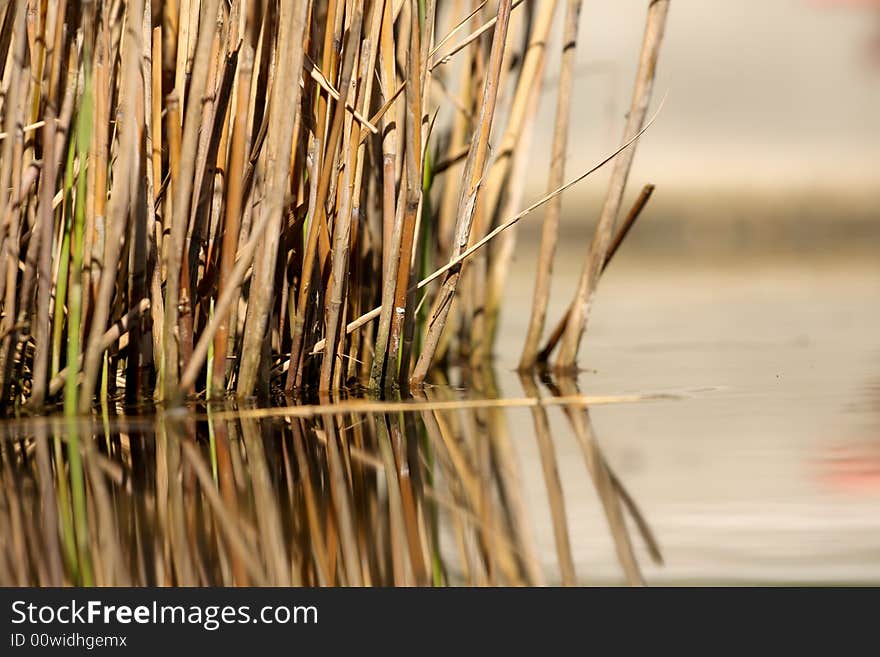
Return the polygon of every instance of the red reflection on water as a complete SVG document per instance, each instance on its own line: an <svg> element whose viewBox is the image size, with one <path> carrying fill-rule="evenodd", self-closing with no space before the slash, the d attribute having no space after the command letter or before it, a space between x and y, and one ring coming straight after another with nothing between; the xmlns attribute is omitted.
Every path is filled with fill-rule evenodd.
<svg viewBox="0 0 880 657"><path fill-rule="evenodd" d="M835 492L858 495L880 495L880 447L874 446L845 446L830 449L820 456L817 463L817 475L820 483L829 488Z"/></svg>

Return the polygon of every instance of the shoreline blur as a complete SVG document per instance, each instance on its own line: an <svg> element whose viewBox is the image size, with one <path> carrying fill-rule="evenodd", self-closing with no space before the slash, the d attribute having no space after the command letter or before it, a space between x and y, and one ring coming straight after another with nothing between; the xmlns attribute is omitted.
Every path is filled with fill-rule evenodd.
<svg viewBox="0 0 880 657"><path fill-rule="evenodd" d="M641 257L676 257L685 255L689 258L739 256L783 257L787 255L817 257L876 257L880 241L880 205L877 190L815 190L763 192L729 189L704 189L691 192L667 192L658 187L642 215L627 237L617 259L637 254ZM564 205L560 239L561 250L580 249L586 254L602 204L602 193L597 190ZM519 224L519 244L540 241L542 214L540 210ZM632 203L638 190L634 184L628 192L624 206ZM516 252L516 259L531 257L521 246Z"/></svg>

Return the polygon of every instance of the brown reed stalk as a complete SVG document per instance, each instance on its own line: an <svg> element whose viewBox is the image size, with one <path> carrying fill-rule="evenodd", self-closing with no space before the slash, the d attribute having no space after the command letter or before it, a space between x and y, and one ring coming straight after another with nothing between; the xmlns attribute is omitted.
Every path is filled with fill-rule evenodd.
<svg viewBox="0 0 880 657"><path fill-rule="evenodd" d="M567 5L564 26L559 80L548 189L555 189L563 182L565 175L565 163L568 146L572 92L582 0L568 0ZM545 322L550 293L553 265L558 237L558 228L563 198L557 197L548 203L542 226L542 234L540 252L536 270L532 309L527 335L519 363L519 370L528 370L534 366Z"/></svg>
<svg viewBox="0 0 880 657"><path fill-rule="evenodd" d="M556 1L540 4L523 56L523 61L509 112L510 116L496 156L490 168L486 187L485 206L489 226L501 211L501 216L512 215L521 205L526 186L514 182L524 179L527 174L532 136L545 67L547 43L556 6ZM515 231L509 231L484 258L489 262L483 302L485 318L483 335L479 337L482 346L473 355L485 354L494 342L499 309L503 295L503 289L515 245ZM502 205L502 190L507 190Z"/></svg>
<svg viewBox="0 0 880 657"><path fill-rule="evenodd" d="M328 288L327 311L325 330L326 342L319 380L319 390L326 391L331 389L331 378L337 358L337 341L339 337L340 325L344 325L343 302L349 271L349 258L352 235L352 217L353 195L360 192L353 187L355 175L359 138L359 124L352 122L348 148L343 147L339 157L345 161L340 183L341 202L337 206L337 213L333 229L333 253ZM356 3L348 30L347 49L342 71L357 68L360 52L363 11ZM357 77L352 73L349 82L349 89L341 92L347 98L357 94ZM341 113L345 110L344 101L337 104L337 111Z"/></svg>
<svg viewBox="0 0 880 657"><path fill-rule="evenodd" d="M172 221L165 258L166 282L163 335L165 340L163 357L164 399L172 400L179 394L179 344L181 329L179 324L181 297L181 277L186 236L188 227L188 211L193 184L193 173L199 134L201 111L201 101L205 92L210 56L213 40L211 36L218 14L219 0L205 0L201 8L197 42L184 115L181 149L179 183L173 188ZM183 100L183 80L181 74L182 59L178 51L178 75L176 87L179 99ZM188 31L190 25L188 20L185 24Z"/></svg>
<svg viewBox="0 0 880 657"><path fill-rule="evenodd" d="M30 402L34 407L40 407L45 400L48 381L51 287L51 264L54 233L54 210L52 205L62 150L56 146L56 141L63 143L66 137L66 129L60 131L55 120L61 110L58 100L66 10L66 3L59 3L55 15L55 30L50 54L50 63L49 83L46 96L46 122L43 128L44 165L41 171L39 194L38 219L42 234L38 270L38 282L35 325L32 332L36 344L44 347L35 351L33 369L33 387Z"/></svg>
<svg viewBox="0 0 880 657"><path fill-rule="evenodd" d="M463 177L464 185L459 199L453 256L459 255L466 249L474 216L478 195L486 167L488 155L488 143L492 125L497 97L497 85L500 74L511 8L511 0L500 0L498 8L497 23L493 36L488 68L478 115L478 132L470 150ZM434 304L422 349L411 377L412 385L419 385L424 381L436 351L450 308L462 267L456 265L448 274Z"/></svg>
<svg viewBox="0 0 880 657"><path fill-rule="evenodd" d="M577 355L588 317L588 313L614 229L630 169L635 155L635 149L629 149L615 162L605 200L588 254L579 281L554 367L560 370L572 370L576 367ZM657 63L669 7L669 0L652 0L649 4L641 54L632 101L623 137L624 141L640 131L645 122L654 82Z"/></svg>
<svg viewBox="0 0 880 657"><path fill-rule="evenodd" d="M291 370L295 370L294 376L288 376L287 388L292 390L292 385L301 385L303 341L307 311L320 312L322 304L309 303L312 292L312 283L317 263L324 263L324 248L320 248L319 238L327 229L328 201L331 182L335 177L332 164L336 156L342 134L343 123L347 112L345 107L347 100L354 68L355 39L351 38L345 51L339 86L340 99L335 103L330 129L327 137L323 159L324 166L320 167L316 198L303 259L303 265L295 316L292 327ZM317 155L321 157L321 148L319 144ZM331 27L328 20L327 31ZM319 128L321 115L319 110ZM325 38L325 49L328 44Z"/></svg>
<svg viewBox="0 0 880 657"><path fill-rule="evenodd" d="M81 320L81 335L88 336L92 321L92 307L103 269L104 252L107 248L107 228L110 224L106 212L108 196L108 166L111 156L111 120L109 103L111 90L115 85L113 73L116 68L113 63L118 53L118 41L115 48L111 42L114 29L110 24L110 8L104 4L99 15L97 3L88 9L95 14L90 19L97 23L97 33L94 37L92 75L94 114L86 188L87 192L83 250L82 257L82 284L83 294Z"/></svg>
<svg viewBox="0 0 880 657"><path fill-rule="evenodd" d="M26 27L26 1L19 0L13 9L16 35L12 57L12 67L8 70L9 80L4 105L5 132L8 136L3 142L0 166L0 245L0 296L4 301L4 313L0 321L0 334L5 335L0 342L0 399L6 399L12 366L13 329L17 315L16 308L18 268L20 241L20 200L9 194L8 190L16 191L19 187L24 135L22 129L24 125L25 100L29 83L29 68L25 63Z"/></svg>
<svg viewBox="0 0 880 657"><path fill-rule="evenodd" d="M654 185L648 183L643 188L630 210L627 216L619 228L607 251L602 270L603 274L624 240L647 204L654 190ZM570 312L569 308L548 337L547 341L537 356L537 362L546 363L550 355L557 345L565 330Z"/></svg>
<svg viewBox="0 0 880 657"><path fill-rule="evenodd" d="M288 167L293 153L294 125L297 114L288 111L299 106L300 88L299 81L304 54L303 37L306 21L307 1L299 0L295 6L287 5L280 6L279 22L278 59L276 71L276 86L269 112L269 130L267 158L268 177L264 213L268 215L268 226L263 237L262 252L254 271L254 287L249 301L237 390L238 397L250 396L254 391L261 352L260 346L264 341L273 299L273 287L282 215L284 211L289 172Z"/></svg>
<svg viewBox="0 0 880 657"><path fill-rule="evenodd" d="M125 20L126 32L125 49L123 53L123 73L124 87L121 100L123 114L127 119L121 127L121 148L126 155L114 177L111 189L101 280L85 354L84 367L84 376L79 399L79 413L88 413L92 404L92 395L98 376L102 355L99 342L107 327L116 281L117 264L120 260L121 242L128 225L132 200L136 198L141 163L139 133L137 122L137 99L143 95L142 79L140 74L141 60L143 5L142 0L134 0L127 6Z"/></svg>
<svg viewBox="0 0 880 657"><path fill-rule="evenodd" d="M383 174L382 179L382 278L381 307L370 377L370 387L375 390L382 386L390 336L395 293L398 277L400 247L403 231L402 216L396 203L397 155L397 143L398 125L391 114L387 114L383 122L384 134L382 145ZM382 26L379 56L380 60L379 73L386 104L393 98L391 90L397 86L394 57L395 47L393 32L393 19L391 2L386 0Z"/></svg>
<svg viewBox="0 0 880 657"><path fill-rule="evenodd" d="M162 174L163 131L162 112L163 90L162 79L163 71L162 26L152 29L151 42L152 48L150 64L151 68L150 74L151 86L150 91L151 107L150 122L146 128L152 147L150 151L152 178L150 182L152 186L151 213L152 221L150 277L150 306L151 318L150 327L152 338L153 362L157 383L163 380L162 356L164 347L163 333L164 325L164 305L161 286L163 254L163 220L157 214L161 202ZM160 382L157 387L162 387Z"/></svg>
<svg viewBox="0 0 880 657"><path fill-rule="evenodd" d="M368 155L366 142L362 137L358 144L352 137L352 147L357 149L355 156L356 166L351 190L354 244L360 246L360 253L355 254L359 262L352 268L358 277L350 281L352 305L349 312L358 315L363 306L371 302L375 291L367 282L369 272L377 270L376 260L381 271L384 253L374 242L374 234L377 238L383 231L382 214L365 212L370 206L371 191L375 193L378 188L369 184L370 178L368 174L366 190L364 176ZM366 37L362 45L362 69L360 74L361 88L358 99L358 106L362 112L368 112L372 102L377 69L379 65L379 52L386 4L385 0L375 0L371 3L370 24ZM369 351L369 335L362 340L349 340L349 354L348 377L365 380L369 375L367 358L359 363L360 354ZM344 344L346 336L344 329L340 331L340 344ZM374 215L379 221L370 222L370 215ZM358 128L357 135L366 134L362 128Z"/></svg>
<svg viewBox="0 0 880 657"><path fill-rule="evenodd" d="M254 64L254 44L258 36L258 26L254 10L255 0L249 0L247 4L243 34L243 42L239 50L236 87L236 102L232 121L233 125L225 176L226 183L223 216L223 230L217 291L218 297L225 291L235 262L235 257L240 235L242 210L244 202L243 180L249 128L247 123L251 84ZM213 343L213 362L211 387L214 395L221 395L226 391L227 369L227 352L229 340L229 320L227 314L219 315L218 326ZM219 314L215 306L215 318Z"/></svg>
<svg viewBox="0 0 880 657"><path fill-rule="evenodd" d="M419 210L422 198L423 142L422 126L424 81L421 53L421 28L417 3L413 1L410 6L410 39L407 65L405 119L406 134L405 155L405 193L403 200L402 230L399 251L391 253L392 267L396 269L396 279L385 375L387 383L398 384L398 377L405 382L408 378L409 361L397 363L404 334L408 311L411 322L412 317L412 303L407 303L408 292Z"/></svg>

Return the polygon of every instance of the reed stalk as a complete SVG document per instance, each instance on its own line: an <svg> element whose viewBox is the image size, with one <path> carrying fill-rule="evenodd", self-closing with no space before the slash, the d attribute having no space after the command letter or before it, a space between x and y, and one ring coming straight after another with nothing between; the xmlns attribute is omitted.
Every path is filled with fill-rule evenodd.
<svg viewBox="0 0 880 657"><path fill-rule="evenodd" d="M291 368L294 372L293 377L288 376L287 389L302 383L302 351L307 311L320 311L322 305L310 298L316 263L323 265L326 257L327 246L321 246L321 241L327 240L327 202L330 195L331 180L335 179L334 163L342 134L343 123L346 115L346 105L355 63L355 41L352 37L346 50L341 73L339 89L340 98L335 105L326 142L323 158L324 165L320 170L317 186L317 192L304 253L302 272L295 316L292 329ZM329 36L330 23L328 19L326 36ZM318 128L322 127L320 108ZM316 154L321 158L321 145ZM337 3L333 2L330 6L335 9ZM325 48L329 45L325 39Z"/></svg>
<svg viewBox="0 0 880 657"><path fill-rule="evenodd" d="M386 382L397 384L399 375L405 382L408 377L408 362L399 364L398 359L404 335L408 308L407 299L413 262L413 251L415 244L418 218L421 201L423 161L422 140L422 98L424 91L424 80L421 53L422 28L417 4L413 1L410 5L410 41L408 51L406 89L405 124L407 137L405 147L405 193L403 197L403 211L399 251L391 253L392 267L396 270L396 274L387 357Z"/></svg>
<svg viewBox="0 0 880 657"><path fill-rule="evenodd" d="M635 155L635 149L628 149L614 164L605 200L583 268L554 365L557 370L575 370L580 343L585 330L590 305L595 292L608 247L612 237L629 174ZM656 68L669 8L669 0L650 0L641 53L632 100L623 136L624 141L640 131L645 122L654 84Z"/></svg>
<svg viewBox="0 0 880 657"><path fill-rule="evenodd" d="M218 12L219 0L206 0L201 8L195 57L187 93L189 100L186 105L181 149L179 183L173 188L172 223L165 259L166 280L165 307L163 334L165 338L163 361L164 389L163 394L165 399L172 400L179 395L179 348L182 337L179 323L181 298L181 276L188 223L188 211L193 184L193 172L200 128L201 103L206 87L210 54L213 40L211 36ZM188 43L188 39L179 41L176 87L178 98L184 99L183 67L181 53ZM191 22L187 19L184 23L187 37Z"/></svg>
<svg viewBox="0 0 880 657"><path fill-rule="evenodd" d="M568 148L572 92L582 0L568 0L564 22L560 70L548 189L553 190L563 182L565 175L565 161ZM558 239L558 229L562 206L562 198L557 196L548 203L543 220L540 251L536 271L532 307L528 330L518 367L522 371L532 368L536 361L539 344L544 327L550 296L553 265Z"/></svg>
<svg viewBox="0 0 880 657"><path fill-rule="evenodd" d="M655 188L651 183L644 186L625 219L619 228L607 251L602 269L603 274L628 234L630 230L643 211ZM546 363L550 355L557 345L565 330L570 312L569 308L552 331L537 357L537 362Z"/></svg>
<svg viewBox="0 0 880 657"><path fill-rule="evenodd" d="M353 195L360 192L354 188L354 184L359 138L359 124L354 123L348 137L349 147L342 150L344 161L340 187L341 202L337 207L338 212L333 226L333 251L328 290L326 327L325 331L326 341L318 388L323 391L331 390L332 374L337 363L337 341L340 337L339 333L340 325L344 323L343 305L349 271L349 257L352 235L352 217ZM356 68L360 54L355 44L360 44L363 21L363 11L356 5L348 30L347 47L342 71ZM337 106L337 112L344 116L346 99L356 93L357 79L352 73L349 80L349 89L342 91ZM368 84L367 80L362 80L362 84Z"/></svg>
<svg viewBox="0 0 880 657"><path fill-rule="evenodd" d="M132 199L137 197L137 188L140 177L140 134L137 121L137 101L143 94L143 83L141 75L143 0L131 0L127 6L125 20L125 47L123 53L123 86L121 108L124 117L120 132L120 148L126 154L114 178L110 193L110 204L108 212L104 256L102 263L103 271L85 354L84 377L79 400L79 413L87 413L92 405L92 395L98 375L103 353L100 347L100 340L106 330L116 285L116 271L122 247L121 243L129 222Z"/></svg>
<svg viewBox="0 0 880 657"><path fill-rule="evenodd" d="M452 257L466 251L477 202L477 198L487 164L489 138L493 121L498 89L497 85L500 74L511 8L511 0L501 0L498 7L497 22L493 36L488 68L477 120L478 133L473 141L464 170L462 191L459 199ZM424 382L438 345L450 308L461 272L461 266L455 266L450 270L434 303L421 352L412 374L411 381L414 386Z"/></svg>
<svg viewBox="0 0 880 657"><path fill-rule="evenodd" d="M239 50L233 124L229 150L228 163L225 173L226 180L222 238L217 291L220 296L226 290L233 267L241 229L240 219L244 202L244 171L249 128L247 124L249 99L254 63L254 43L258 35L252 2L248 2L249 10L245 12L245 26L243 32L243 43ZM229 318L224 312L218 321L218 326L213 345L213 365L211 386L215 395L222 395L226 392L227 370L227 352L229 340ZM217 316L216 306L213 314Z"/></svg>
<svg viewBox="0 0 880 657"><path fill-rule="evenodd" d="M370 377L370 387L377 391L383 383L393 313L403 227L402 220L398 221L396 194L397 124L389 113L384 120L384 135L382 145L382 238L382 277L381 308ZM394 58L393 16L391 3L386 0L381 31L379 74L386 103L391 101L391 90L397 86Z"/></svg>
<svg viewBox="0 0 880 657"><path fill-rule="evenodd" d="M262 254L256 265L254 281L256 285L249 300L243 348L243 357L240 367L236 394L241 397L248 396L254 392L261 351L258 347L264 340L273 298L273 286L281 220L284 209L289 171L288 167L294 147L293 141L296 113L290 113L289 108L298 108L300 89L299 80L304 50L296 45L302 43L306 19L307 1L300 0L294 5L283 4L279 8L279 42L275 84L281 87L273 95L269 111L269 122L267 161L268 177L264 212L268 217L268 225L263 237ZM340 104L339 113L344 114L344 107Z"/></svg>

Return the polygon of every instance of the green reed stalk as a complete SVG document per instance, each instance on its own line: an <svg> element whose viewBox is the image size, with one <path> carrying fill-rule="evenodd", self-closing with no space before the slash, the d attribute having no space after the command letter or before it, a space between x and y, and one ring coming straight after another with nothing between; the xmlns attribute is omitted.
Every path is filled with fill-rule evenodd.
<svg viewBox="0 0 880 657"><path fill-rule="evenodd" d="M87 65L84 72L84 89L77 118L75 135L80 171L77 181L76 196L72 230L71 251L71 284L68 298L67 347L67 363L72 364L79 363L81 344L80 332L82 304L82 268L84 236L86 164L91 133L93 101L90 71ZM78 368L72 365L68 370L64 393L64 412L67 419L68 433L68 457L72 495L73 521L75 530L79 571L79 584L90 587L94 582L89 552L89 536L86 503L85 483L76 417L79 394L77 383Z"/></svg>
<svg viewBox="0 0 880 657"><path fill-rule="evenodd" d="M51 378L55 378L61 370L61 362L62 342L65 320L64 301L67 297L67 291L69 279L70 251L70 242L73 224L73 204L72 195L74 182L74 164L76 152L75 140L71 140L69 147L65 172L64 193L65 202L62 223L62 241L59 258L59 264L56 276L51 365Z"/></svg>

